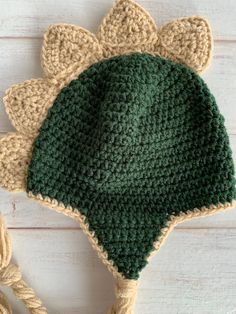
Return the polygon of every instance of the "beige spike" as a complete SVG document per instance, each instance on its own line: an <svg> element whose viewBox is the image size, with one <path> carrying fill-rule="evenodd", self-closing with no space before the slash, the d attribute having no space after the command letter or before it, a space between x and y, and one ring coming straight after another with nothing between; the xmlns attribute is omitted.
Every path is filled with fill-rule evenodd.
<svg viewBox="0 0 236 314"><path fill-rule="evenodd" d="M32 139L26 137L20 134L15 133L11 133L0 139L0 185L5 188L11 191L25 191L26 180L28 165L30 161L32 148Z"/></svg>
<svg viewBox="0 0 236 314"><path fill-rule="evenodd" d="M42 51L42 66L47 76L52 76L54 77L58 75L62 76L63 73L68 74L70 73L70 68L73 68L77 65L81 67L84 64L91 63L91 64L101 59L102 51L97 39L93 34L86 30L80 27L75 25L65 24L56 24L51 26L45 34L44 39Z"/></svg>
<svg viewBox="0 0 236 314"><path fill-rule="evenodd" d="M156 41L157 31L155 23L149 14L145 10L132 0L118 0L114 6L104 19L99 29L97 36L103 46L104 55L107 57L135 51L145 51L147 52L152 51Z"/></svg>
<svg viewBox="0 0 236 314"><path fill-rule="evenodd" d="M198 17L191 17L179 19L168 24L161 28L159 32L158 41L155 49L155 53L172 60L185 64L197 72L203 72L208 66L212 57L213 43L212 35L210 27L208 23L204 18Z"/></svg>
<svg viewBox="0 0 236 314"><path fill-rule="evenodd" d="M4 98L4 102L6 110L13 125L18 131L28 136L32 137L36 135L41 125L47 114L48 110L52 105L58 91L55 85L49 81L45 79L32 79L17 85L13 85L12 87L7 90Z"/></svg>

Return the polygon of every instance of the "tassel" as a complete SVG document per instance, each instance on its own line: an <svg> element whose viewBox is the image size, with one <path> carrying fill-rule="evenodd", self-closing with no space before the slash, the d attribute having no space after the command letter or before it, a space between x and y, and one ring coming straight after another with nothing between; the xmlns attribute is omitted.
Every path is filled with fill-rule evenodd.
<svg viewBox="0 0 236 314"><path fill-rule="evenodd" d="M135 300L136 298L137 289L138 285L138 281L136 280L131 280L120 278L116 281L115 291L116 293L116 300L112 307L108 312L107 314L133 314Z"/></svg>
<svg viewBox="0 0 236 314"><path fill-rule="evenodd" d="M34 292L26 283L22 278L22 275L19 269L16 265L10 263L12 255L12 246L11 241L9 235L5 226L4 220L2 215L0 215L0 283L7 286L12 288L17 298L22 300L30 313L35 314L47 314L46 309L42 305L41 299L37 298ZM0 297L0 313L8 314L12 313L10 306L5 296L1 292Z"/></svg>

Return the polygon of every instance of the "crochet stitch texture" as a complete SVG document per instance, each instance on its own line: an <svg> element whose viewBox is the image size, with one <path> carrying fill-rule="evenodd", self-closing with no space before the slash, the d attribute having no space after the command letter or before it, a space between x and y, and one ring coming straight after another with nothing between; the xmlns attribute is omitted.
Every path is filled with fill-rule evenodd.
<svg viewBox="0 0 236 314"><path fill-rule="evenodd" d="M140 271L146 265L148 256L153 249L153 243L160 235L172 215L213 204L230 202L235 196L232 156L222 117L218 110L214 98L201 78L185 66L157 57L146 54L136 53L130 55L116 57L93 65L61 91L49 111L36 139L28 175L27 188L29 192L56 200L79 211L85 216L90 229L107 252L108 258L114 262L120 272L128 279L137 279Z"/></svg>
<svg viewBox="0 0 236 314"><path fill-rule="evenodd" d="M44 37L41 60L44 73L43 78L32 79L13 86L7 90L4 99L6 110L16 131L0 138L0 186L12 191L26 191L29 197L78 221L102 261L115 278L116 300L107 314L132 314L137 290L139 273L157 251L177 224L192 218L205 216L233 207L236 194L233 163L227 134L224 125L224 120L217 107L215 100L205 83L198 75L208 67L212 56L213 40L209 24L204 18L195 16L180 18L159 28L148 13L133 0L117 0L113 7L103 20L96 35L76 25L58 24L50 26ZM11 287L32 314L46 314L47 310L31 288L25 283L17 266L11 263L11 245L8 233L0 215L0 282ZM4 296L0 294L0 308L11 313L11 308Z"/></svg>

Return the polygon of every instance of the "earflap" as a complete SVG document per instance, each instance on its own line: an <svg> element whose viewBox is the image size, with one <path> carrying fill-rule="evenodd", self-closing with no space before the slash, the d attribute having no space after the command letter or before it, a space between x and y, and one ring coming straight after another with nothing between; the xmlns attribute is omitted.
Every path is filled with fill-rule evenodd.
<svg viewBox="0 0 236 314"><path fill-rule="evenodd" d="M190 17L188 18L182 18L167 24L159 30L158 43L156 47L155 53L158 53L163 56L184 64L185 64L194 70L199 73L203 72L208 66L210 62L212 54L213 44L212 34L210 27L208 23L204 18L198 17Z"/></svg>

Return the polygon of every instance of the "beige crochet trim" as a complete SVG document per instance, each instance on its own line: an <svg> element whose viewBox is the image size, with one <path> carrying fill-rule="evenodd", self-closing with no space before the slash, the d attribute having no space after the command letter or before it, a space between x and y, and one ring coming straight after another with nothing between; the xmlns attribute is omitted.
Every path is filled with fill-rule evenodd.
<svg viewBox="0 0 236 314"><path fill-rule="evenodd" d="M62 203L60 203L56 200L48 197L44 197L40 194L36 195L29 191L28 196L31 198L39 202L43 205L72 218L76 221L78 221L83 231L87 235L92 246L97 253L99 257L108 269L116 279L125 279L124 275L120 273L115 265L114 261L108 259L108 254L102 245L98 245L98 240L94 232L89 231L89 224L85 222L86 217L80 213L78 209L67 206L67 207ZM231 201L233 202L223 204L213 205L208 207L204 207L197 209L190 210L186 213L181 213L177 216L172 215L166 226L161 231L161 233L157 240L153 244L153 249L147 257L148 262L152 256L155 255L170 233L171 233L175 226L188 220L195 218L203 217L212 215L217 212L232 208L235 206L235 201Z"/></svg>
<svg viewBox="0 0 236 314"><path fill-rule="evenodd" d="M200 73L204 72L208 67L210 63L212 58L213 48L213 40L212 31L210 25L207 20L202 18L198 16L192 16L194 17L183 18L173 21L162 27L159 31L160 35L159 40L155 47L155 54L159 53L161 56L174 61L185 64L196 71Z"/></svg>
<svg viewBox="0 0 236 314"><path fill-rule="evenodd" d="M32 152L32 148L33 140L29 137L24 136L23 134L17 133L10 133L0 139L0 186L9 190L20 191L25 189L28 165L30 161Z"/></svg>
<svg viewBox="0 0 236 314"><path fill-rule="evenodd" d="M228 202L224 204L219 203L218 205L211 205L208 207L201 207L200 209L196 208L192 210L187 211L187 213L182 212L177 216L172 215L166 226L162 230L160 235L154 243L153 246L153 250L147 257L148 262L152 256L153 257L159 250L164 243L168 236L178 224L185 222L194 218L199 218L203 217L210 216L218 212L223 211L229 209L231 209L236 206L236 201L232 200L231 202Z"/></svg>
<svg viewBox="0 0 236 314"><path fill-rule="evenodd" d="M56 211L74 219L76 221L78 221L84 233L87 235L90 242L95 251L97 252L98 256L116 279L120 279L124 278L122 274L118 272L117 268L114 264L114 262L108 259L108 255L107 253L102 246L98 244L98 240L95 235L95 233L89 230L89 224L85 222L86 218L85 216L80 213L77 209L73 209L70 205L66 207L63 203L59 203L58 201L54 199L50 199L49 197L43 197L41 194L35 195L31 192L29 192L28 195L30 198L35 200L39 202L43 205L55 210Z"/></svg>

